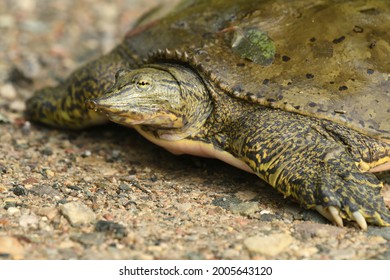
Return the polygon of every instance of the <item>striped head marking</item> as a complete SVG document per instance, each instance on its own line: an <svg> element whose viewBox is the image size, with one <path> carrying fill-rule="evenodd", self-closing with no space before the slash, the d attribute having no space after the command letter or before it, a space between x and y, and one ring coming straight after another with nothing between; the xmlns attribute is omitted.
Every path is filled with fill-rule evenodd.
<svg viewBox="0 0 390 280"><path fill-rule="evenodd" d="M120 70L116 75L116 82L103 96L93 99L87 101L87 106L91 109L98 111L104 114L111 120L118 123L129 126L146 126L150 129L163 129L165 134L169 129L173 133L182 133L195 123L198 128L199 124L199 117L204 114L208 115L210 110L206 110L210 105L210 99L206 88L200 78L191 70L179 65L169 64L151 64L135 70ZM198 110L203 107L205 110Z"/></svg>

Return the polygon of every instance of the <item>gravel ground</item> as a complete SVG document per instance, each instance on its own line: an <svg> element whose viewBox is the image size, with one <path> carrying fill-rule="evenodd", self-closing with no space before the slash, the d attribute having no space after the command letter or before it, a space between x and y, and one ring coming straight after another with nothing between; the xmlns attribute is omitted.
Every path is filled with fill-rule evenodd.
<svg viewBox="0 0 390 280"><path fill-rule="evenodd" d="M331 225L315 212L302 210L298 205L284 199L271 188L254 176L240 171L217 161L183 156L174 156L151 144L131 130L112 125L79 132L60 131L29 123L23 118L24 102L37 88L57 83L79 65L111 49L131 27L135 19L159 1L155 0L144 1L120 0L113 1L95 0L72 1L26 0L2 0L0 6L0 147L0 258L5 259L390 259L390 228L370 227L367 232L359 231L353 223L341 228Z"/></svg>

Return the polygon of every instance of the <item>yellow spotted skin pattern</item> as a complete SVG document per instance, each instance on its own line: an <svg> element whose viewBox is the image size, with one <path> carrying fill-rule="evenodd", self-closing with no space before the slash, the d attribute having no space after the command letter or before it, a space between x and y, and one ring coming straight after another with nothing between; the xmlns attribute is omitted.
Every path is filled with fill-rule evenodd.
<svg viewBox="0 0 390 280"><path fill-rule="evenodd" d="M115 75L118 70L125 68L133 68L137 65L122 46L119 46L108 54L83 66L70 75L64 82L55 87L45 88L36 92L32 98L26 103L27 107L27 114L30 119L52 126L70 129L78 129L107 122L107 119L93 111L89 110L85 105L85 101L92 98L103 95L106 90L111 87L115 79Z"/></svg>
<svg viewBox="0 0 390 280"><path fill-rule="evenodd" d="M331 122L303 116L296 114L268 108L233 99L220 95L221 100L217 103L225 106L215 106L214 111L204 129L200 134L195 137L198 141L208 141L220 149L227 151L242 160L261 178L273 186L286 197L291 196L306 208L313 208L318 205L326 207L334 206L340 209L340 215L343 219L352 220L352 212L359 211L367 222L382 226L390 226L390 211L386 206L380 194L382 184L373 174L361 171L358 166L359 161L370 163L390 155L390 145L373 139L353 130Z"/></svg>

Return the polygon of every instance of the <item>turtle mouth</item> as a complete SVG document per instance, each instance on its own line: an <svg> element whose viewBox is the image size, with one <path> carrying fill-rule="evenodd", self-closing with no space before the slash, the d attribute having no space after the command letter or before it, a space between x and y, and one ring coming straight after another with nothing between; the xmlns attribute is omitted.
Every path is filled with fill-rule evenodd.
<svg viewBox="0 0 390 280"><path fill-rule="evenodd" d="M110 120L116 123L128 126L147 125L152 127L169 128L182 128L186 122L184 117L172 112L171 111L153 107L154 106L148 107L141 106L123 109L119 106L113 106L99 103L99 100L93 99L86 101L86 107L90 110L103 114Z"/></svg>
<svg viewBox="0 0 390 280"><path fill-rule="evenodd" d="M138 125L143 123L147 120L143 114L137 112L133 112L125 110L120 110L111 106L107 106L99 104L96 100L92 99L91 100L87 100L85 103L87 108L96 112L103 114L109 119L114 122L126 125Z"/></svg>

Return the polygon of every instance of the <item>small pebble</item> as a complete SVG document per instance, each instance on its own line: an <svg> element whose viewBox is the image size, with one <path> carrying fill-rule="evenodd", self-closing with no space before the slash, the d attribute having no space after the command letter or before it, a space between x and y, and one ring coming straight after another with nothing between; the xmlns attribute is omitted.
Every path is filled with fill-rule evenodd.
<svg viewBox="0 0 390 280"><path fill-rule="evenodd" d="M118 171L117 169L108 167L102 167L101 170L101 174L104 176L111 176L115 175Z"/></svg>
<svg viewBox="0 0 390 280"><path fill-rule="evenodd" d="M345 228L336 227L336 226L320 224L311 222L303 222L298 224L294 227L296 232L298 233L305 239L316 237L325 238L334 238L340 236L346 232Z"/></svg>
<svg viewBox="0 0 390 280"><path fill-rule="evenodd" d="M4 202L5 206L4 204L4 209L6 209L6 210L11 207L16 207L17 203L16 198L10 197L9 197L5 199Z"/></svg>
<svg viewBox="0 0 390 280"><path fill-rule="evenodd" d="M85 224L92 223L94 222L96 218L95 214L90 208L83 204L78 202L70 202L60 206L60 208L59 208L61 212L67 219L71 224L73 226L79 226Z"/></svg>
<svg viewBox="0 0 390 280"><path fill-rule="evenodd" d="M85 158L86 157L90 157L92 154L93 153L89 150L86 150L80 155Z"/></svg>
<svg viewBox="0 0 390 280"><path fill-rule="evenodd" d="M318 252L320 250L316 247L314 246L312 247L308 247L300 248L302 247L297 248L297 252L295 252L296 255L301 258L309 258Z"/></svg>
<svg viewBox="0 0 390 280"><path fill-rule="evenodd" d="M134 175L138 172L137 171L133 166L128 172L129 175Z"/></svg>
<svg viewBox="0 0 390 280"><path fill-rule="evenodd" d="M45 185L37 185L32 188L31 192L38 196L44 196L44 195L49 197L53 197L59 195L59 192L55 189L52 187Z"/></svg>
<svg viewBox="0 0 390 280"><path fill-rule="evenodd" d="M7 172L7 167L2 165L0 165L0 174L6 174Z"/></svg>
<svg viewBox="0 0 390 280"><path fill-rule="evenodd" d="M45 147L42 151L41 149L41 154L44 155L50 156L53 155L53 150L49 147Z"/></svg>
<svg viewBox="0 0 390 280"><path fill-rule="evenodd" d="M71 240L75 241L87 246L98 246L104 243L105 239L104 238L104 234L100 233L93 232L91 233L83 233L79 235L71 237Z"/></svg>
<svg viewBox="0 0 390 280"><path fill-rule="evenodd" d="M27 31L25 32L40 33L47 32L49 29L48 25L45 23L40 21L34 20L26 20L21 22L21 26L22 30Z"/></svg>
<svg viewBox="0 0 390 280"><path fill-rule="evenodd" d="M13 259L22 259L24 256L24 248L20 242L16 238L8 236L0 236L0 254L3 255L8 255Z"/></svg>
<svg viewBox="0 0 390 280"><path fill-rule="evenodd" d="M149 167L145 167L147 168L144 168L144 172L146 173L150 173L152 171Z"/></svg>
<svg viewBox="0 0 390 280"><path fill-rule="evenodd" d="M31 123L28 121L27 121L23 124L22 129L22 131L24 135L28 135L31 131Z"/></svg>
<svg viewBox="0 0 390 280"><path fill-rule="evenodd" d="M101 220L96 223L95 230L97 232L103 232L110 233L115 235L115 237L120 238L124 237L127 235L127 231L125 227L122 225L114 222Z"/></svg>
<svg viewBox="0 0 390 280"><path fill-rule="evenodd" d="M11 207L16 207L16 205L17 207L16 202L13 202L5 201L4 209L6 209L6 210Z"/></svg>
<svg viewBox="0 0 390 280"><path fill-rule="evenodd" d="M244 202L237 204L233 204L233 202L230 206L230 211L235 214L239 214L244 216L248 216L256 214L255 213L260 211L259 204L258 202Z"/></svg>
<svg viewBox="0 0 390 280"><path fill-rule="evenodd" d="M223 257L223 259L234 260L239 258L240 254L240 252L236 250L232 249L228 249L224 251L222 255Z"/></svg>
<svg viewBox="0 0 390 280"><path fill-rule="evenodd" d="M23 95L23 89L21 88L30 88L31 90L31 85L33 84L33 80L24 74L22 69L24 66L20 65L22 68L18 68L16 65L10 70L10 71L8 75L8 79L13 85L17 85L19 89L18 91ZM28 71L31 69L24 69Z"/></svg>
<svg viewBox="0 0 390 280"><path fill-rule="evenodd" d="M52 170L48 169L47 168L44 172L44 174L47 176L45 177L52 178L56 175L55 174Z"/></svg>
<svg viewBox="0 0 390 280"><path fill-rule="evenodd" d="M58 210L56 208L52 207L46 207L38 209L37 214L43 216L48 218L46 219L53 220L58 214Z"/></svg>
<svg viewBox="0 0 390 280"><path fill-rule="evenodd" d="M356 249L352 248L347 248L343 249L332 249L329 251L329 255L332 259L339 260L344 260L353 259L357 254L358 253Z"/></svg>
<svg viewBox="0 0 390 280"><path fill-rule="evenodd" d="M156 182L158 179L157 175L156 174L152 174L150 177L150 179L152 182Z"/></svg>
<svg viewBox="0 0 390 280"><path fill-rule="evenodd" d="M7 213L11 216L19 216L21 213L20 209L16 207L10 207L7 209Z"/></svg>
<svg viewBox="0 0 390 280"><path fill-rule="evenodd" d="M2 193L8 191L8 190L5 186L0 184L0 193ZM1 175L1 170L0 173Z"/></svg>
<svg viewBox="0 0 390 280"><path fill-rule="evenodd" d="M68 200L65 198L61 198L63 199L59 199L58 202L57 200L58 204L64 204L68 203Z"/></svg>
<svg viewBox="0 0 390 280"><path fill-rule="evenodd" d="M34 214L24 214L20 217L19 222L20 226L24 228L36 229L38 228L38 224L39 220L37 216Z"/></svg>
<svg viewBox="0 0 390 280"><path fill-rule="evenodd" d="M0 97L4 98L5 99L10 101L15 99L17 97L17 93L14 87L11 83L7 83L2 86L1 85L0 92Z"/></svg>
<svg viewBox="0 0 390 280"><path fill-rule="evenodd" d="M16 112L21 112L25 111L26 108L25 103L24 101L18 100L14 100L16 101L12 101L9 106L10 110Z"/></svg>
<svg viewBox="0 0 390 280"><path fill-rule="evenodd" d="M28 192L25 187L21 185L19 185L15 186L13 189L12 187L12 191L15 195L19 196L23 196L27 195Z"/></svg>
<svg viewBox="0 0 390 280"><path fill-rule="evenodd" d="M212 205L217 206L219 206L225 209L230 210L231 205L236 204L238 204L242 202L241 200L235 197L218 197L212 201Z"/></svg>
<svg viewBox="0 0 390 280"><path fill-rule="evenodd" d="M274 257L287 249L289 245L293 243L294 239L290 234L284 233L274 234L267 236L256 236L247 238L243 241L245 246L251 253L265 255L270 257Z"/></svg>
<svg viewBox="0 0 390 280"><path fill-rule="evenodd" d="M0 16L0 28L10 28L14 27L15 23L15 20L13 16L11 15L4 14Z"/></svg>
<svg viewBox="0 0 390 280"><path fill-rule="evenodd" d="M71 190L79 191L83 191L81 190L83 189L75 185L68 185L67 188Z"/></svg>
<svg viewBox="0 0 390 280"><path fill-rule="evenodd" d="M123 191L127 191L131 189L129 185L125 183L121 183L119 186L119 189Z"/></svg>
<svg viewBox="0 0 390 280"><path fill-rule="evenodd" d="M114 220L114 216L110 213L107 213L103 215L103 218L107 220L108 221L113 221Z"/></svg>
<svg viewBox="0 0 390 280"><path fill-rule="evenodd" d="M280 215L273 214L267 213L265 214L261 214L260 219L261 221L266 222L271 222L275 220L279 220L280 219Z"/></svg>
<svg viewBox="0 0 390 280"><path fill-rule="evenodd" d="M113 150L111 154L112 159L118 159L120 156L121 152L118 150Z"/></svg>
<svg viewBox="0 0 390 280"><path fill-rule="evenodd" d="M179 203L175 204L175 207L181 212L186 212L190 210L192 206L192 203Z"/></svg>
<svg viewBox="0 0 390 280"><path fill-rule="evenodd" d="M245 190L247 191L239 191L235 194L237 198L238 198L243 201L249 201L254 199L259 195L258 192L251 191Z"/></svg>
<svg viewBox="0 0 390 280"><path fill-rule="evenodd" d="M0 124L3 123L9 123L10 122L9 119L2 114L0 112Z"/></svg>
<svg viewBox="0 0 390 280"><path fill-rule="evenodd" d="M82 179L86 182L94 182L94 181L93 177L87 176Z"/></svg>

